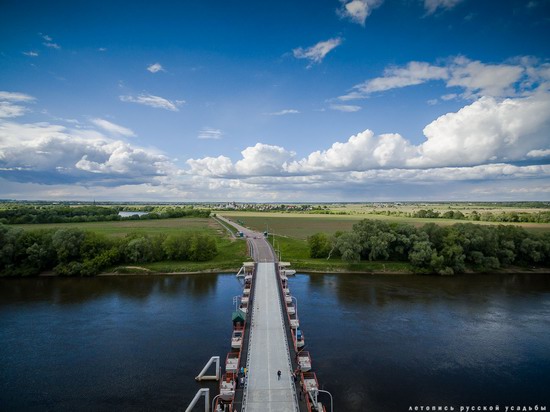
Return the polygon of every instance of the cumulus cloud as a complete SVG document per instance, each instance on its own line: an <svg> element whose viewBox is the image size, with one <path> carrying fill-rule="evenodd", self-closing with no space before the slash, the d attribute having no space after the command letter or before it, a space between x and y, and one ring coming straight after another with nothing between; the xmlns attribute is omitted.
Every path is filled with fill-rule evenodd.
<svg viewBox="0 0 550 412"><path fill-rule="evenodd" d="M135 137L136 135L131 129L121 126L101 118L95 118L90 120L91 122L102 129L108 132L112 135L117 135L127 137Z"/></svg>
<svg viewBox="0 0 550 412"><path fill-rule="evenodd" d="M343 101L366 98L373 93L422 84L431 81L443 81L447 87L459 87L465 90L461 97L467 99L475 99L482 96L505 97L517 96L533 90L543 82L547 81L549 69L547 64L540 64L527 58L521 59L514 64L486 64L479 61L473 61L461 55L450 60L445 65L436 65L425 62L410 62L402 67L391 66L385 69L383 76L377 77L356 85L347 93L338 98ZM443 96L443 101L458 97L457 93L450 93Z"/></svg>
<svg viewBox="0 0 550 412"><path fill-rule="evenodd" d="M199 139L210 139L217 140L222 138L223 136L223 132L219 129L217 129L205 127L199 131L198 138Z"/></svg>
<svg viewBox="0 0 550 412"><path fill-rule="evenodd" d="M190 159L186 162L190 167L190 173L194 175L217 177L224 177L234 175L235 171L234 165L230 158L221 155L217 157L207 157L200 159Z"/></svg>
<svg viewBox="0 0 550 412"><path fill-rule="evenodd" d="M548 137L550 133L550 93L543 92L531 96L502 100L486 97L468 105L456 112L439 117L424 128L425 141L417 146L398 134L386 134L376 135L369 129L350 137L347 141L334 143L329 149L315 151L301 159L295 159L294 153L282 147L259 144L241 151L243 158L234 163L228 157L208 158L187 161L193 173L205 176L231 177L240 176L279 176L283 177L321 175L332 173L350 173L392 169L404 171L400 175L407 175L406 170L429 170L435 168L486 166L492 164L524 161L530 158L542 158L550 152Z"/></svg>
<svg viewBox="0 0 550 412"><path fill-rule="evenodd" d="M258 143L254 146L248 147L240 152L243 158L234 163L226 156L208 157L200 159L189 159L187 162L191 169L191 174L196 174L202 176L235 177L242 176L275 176L283 174L287 163L295 156L295 153L279 146Z"/></svg>
<svg viewBox="0 0 550 412"><path fill-rule="evenodd" d="M438 9L447 10L454 8L454 7L464 0L424 0L424 6L427 15L435 13Z"/></svg>
<svg viewBox="0 0 550 412"><path fill-rule="evenodd" d="M266 115L277 116L279 116L291 114L297 114L301 113L297 110L295 109L284 109L276 112L266 113Z"/></svg>
<svg viewBox="0 0 550 412"><path fill-rule="evenodd" d="M427 139L419 148L419 157L408 160L407 165L421 167L460 165L472 165L489 162L522 160L532 150L545 148L549 145L550 125L550 93L541 93L536 95L522 98L500 100L490 97L484 97L454 113L450 113L440 117L425 127L423 132Z"/></svg>
<svg viewBox="0 0 550 412"><path fill-rule="evenodd" d="M180 111L178 107L186 102L183 100L178 100L172 101L165 98L148 94L141 94L137 96L124 95L119 96L119 99L124 102L136 103L156 108L159 108L175 112Z"/></svg>
<svg viewBox="0 0 550 412"><path fill-rule="evenodd" d="M293 57L300 59L306 59L310 61L308 68L312 67L315 64L321 63L327 54L332 50L342 44L343 39L338 37L323 41L319 42L313 46L308 48L304 49L300 47L293 50Z"/></svg>
<svg viewBox="0 0 550 412"><path fill-rule="evenodd" d="M165 70L160 63L155 63L148 66L147 69L149 71L152 73L156 73L160 71L165 71Z"/></svg>
<svg viewBox="0 0 550 412"><path fill-rule="evenodd" d="M75 183L109 186L141 184L145 183L158 184L158 179L176 172L176 168L168 158L160 153L150 149L145 149L106 136L98 130L73 128L44 122L36 123L20 123L0 119L0 177L8 181L40 183L49 185ZM92 119L91 123L112 135L129 137L135 135L131 130L102 119ZM28 102L35 99L30 96L20 93L0 92L2 98L22 102Z"/></svg>
<svg viewBox="0 0 550 412"><path fill-rule="evenodd" d="M383 0L340 0L342 4L341 8L337 9L337 12L342 18L346 18L353 22L364 26L366 18L369 16L372 10L382 4Z"/></svg>
<svg viewBox="0 0 550 412"><path fill-rule="evenodd" d="M162 176L173 167L165 156L134 146L122 141L110 139L95 130L70 129L63 126L46 123L21 124L10 122L0 122L0 175L9 180L39 182L45 184L54 184L64 182L94 183L108 186L112 185L151 182L158 176Z"/></svg>
<svg viewBox="0 0 550 412"><path fill-rule="evenodd" d="M370 129L350 137L346 143L336 142L328 150L312 152L307 158L287 164L286 170L291 173L331 172L336 171L356 171L374 168L395 167L402 166L407 159L416 155L416 148L398 134L384 134L376 137Z"/></svg>

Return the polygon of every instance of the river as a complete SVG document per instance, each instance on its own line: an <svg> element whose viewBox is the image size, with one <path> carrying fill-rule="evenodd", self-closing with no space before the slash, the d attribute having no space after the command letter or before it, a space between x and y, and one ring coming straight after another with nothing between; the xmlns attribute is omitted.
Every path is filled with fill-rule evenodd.
<svg viewBox="0 0 550 412"><path fill-rule="evenodd" d="M442 277L350 275L299 275L290 279L291 292L297 297L300 320L320 383L333 394L335 411L406 411L415 406L505 406L550 406L550 275L498 275ZM131 276L64 279L60 278L0 279L0 410L44 411L183 410L199 387L194 378L211 355L226 355L230 347L232 297L240 293L242 287L232 275L183 275L179 276Z"/></svg>

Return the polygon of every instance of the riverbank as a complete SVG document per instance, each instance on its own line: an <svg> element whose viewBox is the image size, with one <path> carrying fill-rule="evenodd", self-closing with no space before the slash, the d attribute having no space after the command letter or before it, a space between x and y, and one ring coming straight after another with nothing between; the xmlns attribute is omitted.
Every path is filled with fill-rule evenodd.
<svg viewBox="0 0 550 412"><path fill-rule="evenodd" d="M109 272L104 272L96 276L154 276L187 275L214 274L223 273L237 273L240 268L213 268L201 270L187 271L155 271L145 267L133 266L129 267L121 267ZM334 267L329 270L323 270L304 267L298 267L294 265L292 267L301 273L308 274L340 274L344 275L348 274L359 275L417 275L430 276L430 274L423 274L408 270L394 270L390 269L384 270L352 270L345 268L335 269ZM509 267L498 270L494 270L489 272L478 272L470 270L453 276L470 275L486 275L505 274L516 275L539 274L550 275L550 268L540 267L536 268L512 267ZM54 277L58 276L51 272L42 274L39 276L48 277ZM436 277L442 275L432 275Z"/></svg>

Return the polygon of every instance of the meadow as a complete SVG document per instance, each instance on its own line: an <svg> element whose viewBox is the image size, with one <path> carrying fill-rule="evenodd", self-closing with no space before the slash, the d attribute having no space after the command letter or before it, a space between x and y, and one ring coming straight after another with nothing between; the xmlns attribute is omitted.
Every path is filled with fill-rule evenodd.
<svg viewBox="0 0 550 412"><path fill-rule="evenodd" d="M249 212L229 211L217 212L221 215L235 221L239 220L252 229L263 232L267 230L271 233L282 236L292 237L297 239L306 240L308 236L321 232L332 234L338 231L349 231L354 224L364 219L382 220L387 222L406 223L419 227L429 223L445 226L461 223L472 223L486 225L515 225L520 226L529 231L538 232L550 232L550 224L542 223L511 223L489 222L479 222L464 220L450 219L413 218L369 213L365 210L361 210L358 205L347 205L341 208L336 207L329 209L336 212L345 210L347 214L318 214L271 212Z"/></svg>

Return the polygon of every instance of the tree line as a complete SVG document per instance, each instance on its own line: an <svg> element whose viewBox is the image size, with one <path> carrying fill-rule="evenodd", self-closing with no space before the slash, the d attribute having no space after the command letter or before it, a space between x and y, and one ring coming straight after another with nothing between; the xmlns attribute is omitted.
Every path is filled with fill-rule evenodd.
<svg viewBox="0 0 550 412"><path fill-rule="evenodd" d="M0 209L0 223L7 224L59 223L84 222L114 221L129 220L145 220L189 217L204 218L208 218L211 212L207 209L201 209L190 207L145 207L147 214L124 217L120 216L121 207L87 206L80 206L74 207L62 205L35 206L21 205L16 205Z"/></svg>
<svg viewBox="0 0 550 412"><path fill-rule="evenodd" d="M395 223L366 219L354 225L351 232L338 232L332 236L318 232L307 239L311 258L324 258L339 257L346 262L357 262L361 260L398 261L408 261L418 273L456 274L470 269L481 271L493 270L510 265L550 265L550 233L541 234L529 233L520 227L507 225L490 226L467 223L461 223L450 226L441 226L431 223L418 228L409 224Z"/></svg>
<svg viewBox="0 0 550 412"><path fill-rule="evenodd" d="M499 222L508 223L550 223L550 211L528 212L505 211L499 212L495 212L485 211L481 213L475 210L466 214L459 210L440 211L431 209L419 209L421 210L411 212L397 211L372 211L372 213L380 215L417 218L440 219L468 220L473 221Z"/></svg>
<svg viewBox="0 0 550 412"><path fill-rule="evenodd" d="M94 232L71 228L40 230L24 230L0 224L0 275L5 276L32 276L51 270L58 275L69 276L93 276L110 267L121 264L132 264L171 260L208 261L218 254L216 239L212 235L202 232L185 232L168 235L164 234L152 235L132 233L123 238L113 238Z"/></svg>

